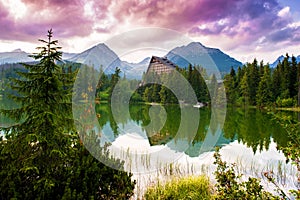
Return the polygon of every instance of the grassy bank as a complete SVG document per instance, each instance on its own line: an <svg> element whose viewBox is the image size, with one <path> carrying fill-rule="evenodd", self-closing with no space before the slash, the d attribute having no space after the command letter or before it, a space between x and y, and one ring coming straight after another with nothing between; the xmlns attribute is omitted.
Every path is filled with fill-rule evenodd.
<svg viewBox="0 0 300 200"><path fill-rule="evenodd" d="M287 108L279 107L275 109L278 110L289 111L300 112L300 107L289 107Z"/></svg>
<svg viewBox="0 0 300 200"><path fill-rule="evenodd" d="M181 200L190 199L196 199L194 200L200 199L198 200L212 199L212 186L209 181L207 177L203 176L200 176L196 177L192 176L190 177L179 179L177 178L170 181L163 185L162 184L158 184L158 185L154 187L148 188L145 194L145 199L149 200L168 199L183 199Z"/></svg>

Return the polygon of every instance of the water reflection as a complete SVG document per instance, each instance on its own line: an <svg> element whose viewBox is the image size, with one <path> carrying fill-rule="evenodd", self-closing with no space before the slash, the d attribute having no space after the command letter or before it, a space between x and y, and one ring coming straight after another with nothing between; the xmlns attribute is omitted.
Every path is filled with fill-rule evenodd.
<svg viewBox="0 0 300 200"><path fill-rule="evenodd" d="M190 106L186 106L181 108L177 105L162 106L160 105L129 105L129 113L122 110L122 106L117 109L117 113L113 116L109 104L102 104L96 106L96 112L100 114L99 123L103 132L110 142L114 142L119 136L129 132L134 133L138 133L143 136L151 146L166 145L171 149L178 152L184 152L191 157L197 157L204 152L211 151L216 146L223 146L231 142L236 141L241 142L248 147L252 147L254 153L257 151L268 150L272 138L275 143L280 146L285 146L287 142L286 132L273 120L271 116L264 112L254 109L247 110L234 108L228 108L227 111L225 123L223 127L219 126L218 117L219 112L206 108L200 109L199 116L200 122L194 122L193 115L188 115L182 116L182 113L190 113L197 109ZM213 138L217 142L213 146L209 146L205 138ZM192 132L190 128L196 124L197 128ZM181 127L183 118L187 122ZM117 119L113 118L117 115ZM188 146L188 148L182 148Z"/></svg>

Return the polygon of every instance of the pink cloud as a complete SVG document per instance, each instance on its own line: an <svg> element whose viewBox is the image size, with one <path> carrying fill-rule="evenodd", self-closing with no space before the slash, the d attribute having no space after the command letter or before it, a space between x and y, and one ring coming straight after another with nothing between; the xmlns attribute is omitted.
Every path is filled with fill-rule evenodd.
<svg viewBox="0 0 300 200"><path fill-rule="evenodd" d="M67 1L52 0L52 1L27 0L23 0L28 10L26 14L22 18L16 19L12 16L9 16L9 11L3 6L0 7L1 13L6 13L6 17L2 14L0 20L1 27L7 27L6 29L1 28L0 33L0 39L27 41L35 40L39 37L43 37L48 29L53 28L56 35L61 38L65 38L73 36L88 36L93 30L93 21L85 17L83 7L79 2L67 0Z"/></svg>
<svg viewBox="0 0 300 200"><path fill-rule="evenodd" d="M0 4L0 28L1 26L0 33L1 37L5 39L5 38L9 38L10 33L11 35L11 30L15 29L14 28L14 23L11 23L11 21L9 15L9 14L6 9L2 3L1 1Z"/></svg>
<svg viewBox="0 0 300 200"><path fill-rule="evenodd" d="M88 37L93 32L104 33L108 33L112 32L125 22L133 26L156 26L173 29L185 33L198 36L205 35L223 35L244 44L252 42L265 35L267 41L276 41L280 39L285 40L289 38L282 36L277 36L276 32L280 30L285 30L286 26L293 21L291 17L280 17L277 13L284 8L278 4L277 0L216 0L212 1L208 0L179 0L175 1L171 0L127 0L125 1L117 0L33 0L22 0L26 5L29 11L20 19L16 19L10 15L5 6L0 3L0 39L13 40L34 40L44 36L47 29L53 28L55 34L61 38L66 38L74 36ZM84 8L86 3L91 3L92 16L86 15ZM282 34L288 34L288 31L281 31ZM298 28L293 30L297 34L299 30Z"/></svg>

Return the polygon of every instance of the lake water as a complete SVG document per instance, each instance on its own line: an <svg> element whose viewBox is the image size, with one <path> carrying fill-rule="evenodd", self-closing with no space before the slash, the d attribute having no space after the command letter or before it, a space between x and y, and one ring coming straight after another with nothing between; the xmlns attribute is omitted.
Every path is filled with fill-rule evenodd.
<svg viewBox="0 0 300 200"><path fill-rule="evenodd" d="M207 174L214 181L213 173L216 168L213 157L215 147L219 147L223 159L230 163L236 163L236 170L245 175L244 179L250 176L260 177L265 188L271 191L275 189L261 174L266 171L273 171L275 177L286 191L297 186L296 170L290 163L286 164L284 154L276 149L277 147L286 145L288 140L286 131L274 120L272 115L256 109L249 109L227 108L224 121L218 120L220 112L205 108L198 109L188 106L130 105L127 112L121 108L112 109L106 104L96 106L96 111L100 116L98 120L101 134L100 140L112 143L109 148L112 155L125 161L125 170L133 172L134 178L138 181L137 186L136 197L141 195L146 187L168 179L172 177L179 177L189 175ZM298 114L290 111L283 114L296 118ZM194 113L195 109L200 116L190 115L182 117L183 113Z"/></svg>
<svg viewBox="0 0 300 200"><path fill-rule="evenodd" d="M271 115L256 109L227 108L226 112L204 107L200 109L191 106L131 105L111 109L109 104L96 105L96 113L98 117L97 124L88 127L95 130L102 146L106 143L110 143L109 150L112 155L124 161L124 170L133 173L133 179L137 180L137 184L134 198L141 197L146 187L168 180L173 177L181 177L189 175L196 175L205 174L214 182L214 172L216 168L213 156L215 147L221 147L220 152L224 161L231 163L236 163L236 170L240 173L244 174L243 179L252 176L260 178L264 187L270 191L274 191L274 185L270 184L262 175L263 172L272 171L276 180L285 190L296 189L297 183L296 168L289 163L285 163L285 158L282 152L277 150L277 147L286 145L288 141L287 134L276 122ZM9 126L12 122L0 115L1 126ZM297 112L283 112L287 115L297 119Z"/></svg>

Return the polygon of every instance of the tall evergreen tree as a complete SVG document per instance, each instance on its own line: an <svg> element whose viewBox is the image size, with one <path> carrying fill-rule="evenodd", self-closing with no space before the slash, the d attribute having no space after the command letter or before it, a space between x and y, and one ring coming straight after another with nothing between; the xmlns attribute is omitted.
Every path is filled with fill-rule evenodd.
<svg viewBox="0 0 300 200"><path fill-rule="evenodd" d="M18 75L22 78L14 78L11 80L13 84L12 89L17 92L9 96L21 107L9 110L2 110L3 113L17 122L22 122L12 126L4 130L7 135L11 135L26 136L31 135L31 138L34 138L33 142L39 141L43 148L47 148L47 146L52 145L59 147L61 134L73 130L73 122L71 112L71 87L67 88L63 86L63 80L67 80L72 81L69 74L64 74L61 67L56 64L56 62L61 60L62 53L58 51L61 47L55 47L58 41L56 40L52 40L52 30L48 30L48 40L39 40L47 46L37 48L41 52L30 56L39 61L37 64L23 64L27 71L25 72L18 72ZM56 140L46 140L50 137Z"/></svg>
<svg viewBox="0 0 300 200"><path fill-rule="evenodd" d="M256 96L258 85L260 81L260 76L258 66L257 60L255 58L253 62L253 63L248 65L248 75L249 93L249 102L251 105L255 105L256 100Z"/></svg>
<svg viewBox="0 0 300 200"><path fill-rule="evenodd" d="M298 106L300 106L300 61L297 66L297 83L296 83L298 90L298 95L297 93L298 97L297 99L298 101Z"/></svg>
<svg viewBox="0 0 300 200"><path fill-rule="evenodd" d="M0 139L0 199L104 199L121 198L125 199L131 197L134 184L127 173L111 169L107 167L92 156L89 153L80 142L79 138L74 129L71 108L71 91L72 87L67 86L66 82L73 82L74 74L65 74L60 66L56 64L61 58L62 54L56 46L58 41L52 39L52 30L48 30L48 40L39 40L46 45L38 48L41 52L31 56L37 60L38 64L23 64L28 72L19 72L20 78L16 78L12 79L13 86L12 87L16 92L10 97L18 103L19 107L8 110L1 110L2 113L15 120L18 123L6 128L1 128L5 133L5 139ZM115 162L121 166L121 162L110 158L111 162ZM105 156L103 151L98 151L99 154ZM91 141L97 138L92 137Z"/></svg>
<svg viewBox="0 0 300 200"><path fill-rule="evenodd" d="M296 57L294 56L292 56L292 60L291 65L289 72L290 76L289 77L289 87L290 97L294 98L297 94L298 89L297 80L297 64Z"/></svg>
<svg viewBox="0 0 300 200"><path fill-rule="evenodd" d="M241 91L240 86L244 73L244 69L243 71L241 67L238 67L236 78L236 89L237 95L238 97L242 96L242 95Z"/></svg>
<svg viewBox="0 0 300 200"><path fill-rule="evenodd" d="M243 99L243 101L246 105L247 104L249 103L250 89L249 83L248 72L244 72L246 73L244 74L240 84L241 92Z"/></svg>
<svg viewBox="0 0 300 200"><path fill-rule="evenodd" d="M197 99L200 102L206 102L209 100L208 93L208 89L205 82L204 77L201 76L203 75L198 72L202 69L200 69L195 67L191 69L191 72L189 68L189 73L191 73L190 80L188 80L192 87L195 92ZM194 101L193 103L195 103Z"/></svg>
<svg viewBox="0 0 300 200"><path fill-rule="evenodd" d="M271 75L269 65L266 65L264 68L264 73L259 84L256 99L257 105L263 107L261 106L266 106L268 103L272 101L271 86Z"/></svg>
<svg viewBox="0 0 300 200"><path fill-rule="evenodd" d="M281 97L284 98L289 98L290 96L289 84L290 84L289 80L290 76L290 67L289 58L288 54L287 54L282 63L282 65L279 65L282 78L281 79Z"/></svg>
<svg viewBox="0 0 300 200"><path fill-rule="evenodd" d="M110 100L113 92L117 92L119 91L114 91L116 85L120 79L120 75L121 71L120 68L116 67L115 72L116 73L112 74L110 84L109 98Z"/></svg>
<svg viewBox="0 0 300 200"><path fill-rule="evenodd" d="M227 101L229 104L233 104L235 103L237 99L236 82L236 74L234 69L232 67L231 70L229 74L225 75L224 80L224 84L226 95Z"/></svg>
<svg viewBox="0 0 300 200"><path fill-rule="evenodd" d="M274 70L272 78L272 88L273 98L276 100L280 95L282 91L281 87L282 77L281 70L279 66L281 66L281 62L280 64L278 64L276 68Z"/></svg>
<svg viewBox="0 0 300 200"><path fill-rule="evenodd" d="M146 88L143 95L143 100L146 102L151 102L151 99L152 93L150 89L150 87L146 87Z"/></svg>
<svg viewBox="0 0 300 200"><path fill-rule="evenodd" d="M217 80L215 74L213 74L210 81L209 85L209 89L211 100L211 104L215 104L217 99L218 93L218 85Z"/></svg>
<svg viewBox="0 0 300 200"><path fill-rule="evenodd" d="M160 95L159 97L160 85L158 84L153 84L152 94L151 98L153 102L160 102Z"/></svg>

